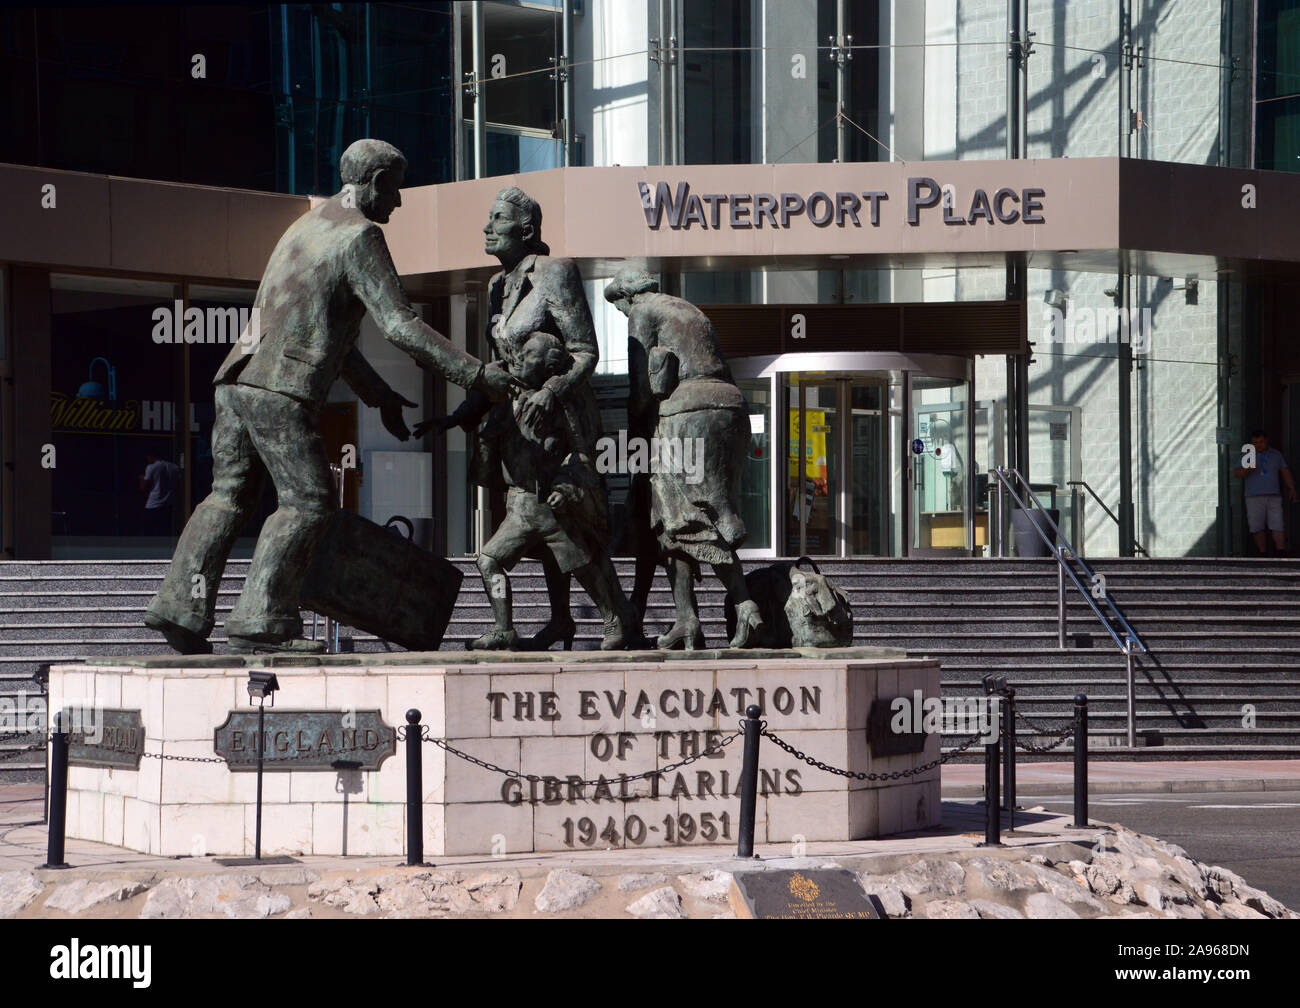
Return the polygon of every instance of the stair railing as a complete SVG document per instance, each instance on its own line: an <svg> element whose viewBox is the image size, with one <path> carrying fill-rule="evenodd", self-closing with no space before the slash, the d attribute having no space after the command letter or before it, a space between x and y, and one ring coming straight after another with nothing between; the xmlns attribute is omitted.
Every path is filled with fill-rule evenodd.
<svg viewBox="0 0 1300 1008"><path fill-rule="evenodd" d="M1030 523L1057 562L1058 580L1058 644L1063 651L1066 647L1066 630L1067 626L1065 580L1069 579L1125 657L1127 688L1127 744L1130 749L1136 746L1135 689L1134 657L1149 654L1146 646L1105 589L1105 583L1076 551L1018 470L1012 467L997 466L990 474L996 482L996 556L1005 557L1006 498L1008 494L1020 509L1030 515ZM1055 538L1050 538L1034 514L1041 511L1042 520L1052 529ZM1101 599L1106 608L1105 612L1096 602ZM1087 579L1087 588L1081 575Z"/></svg>
<svg viewBox="0 0 1300 1008"><path fill-rule="evenodd" d="M1067 486L1072 488L1072 517L1074 524L1073 529L1076 541L1080 538L1079 531L1079 525L1081 510L1079 506L1080 498L1078 487L1084 488L1119 528L1119 519L1086 481L1078 481L1067 481ZM1131 544L1132 549L1143 556L1149 558L1149 552L1134 538Z"/></svg>

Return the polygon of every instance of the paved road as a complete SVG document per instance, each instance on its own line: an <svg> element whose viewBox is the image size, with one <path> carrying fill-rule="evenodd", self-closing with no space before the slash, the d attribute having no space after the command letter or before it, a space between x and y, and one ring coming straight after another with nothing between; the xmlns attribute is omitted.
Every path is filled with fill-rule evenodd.
<svg viewBox="0 0 1300 1008"><path fill-rule="evenodd" d="M1197 860L1226 867L1294 909L1300 908L1300 791L1275 791L1190 794L1129 794L1095 795L1089 806L1092 819L1117 823L1184 847ZM1021 806L1041 805L1050 810L1069 813L1073 807L1070 795L1022 798Z"/></svg>

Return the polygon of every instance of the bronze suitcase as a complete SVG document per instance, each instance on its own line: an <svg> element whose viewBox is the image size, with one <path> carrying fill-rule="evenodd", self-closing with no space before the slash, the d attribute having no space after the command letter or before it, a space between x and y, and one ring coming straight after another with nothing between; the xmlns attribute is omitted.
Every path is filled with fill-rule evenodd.
<svg viewBox="0 0 1300 1008"><path fill-rule="evenodd" d="M416 652L439 649L455 606L463 574L447 560L417 546L401 535L346 510L337 512L317 550L303 586L302 607Z"/></svg>

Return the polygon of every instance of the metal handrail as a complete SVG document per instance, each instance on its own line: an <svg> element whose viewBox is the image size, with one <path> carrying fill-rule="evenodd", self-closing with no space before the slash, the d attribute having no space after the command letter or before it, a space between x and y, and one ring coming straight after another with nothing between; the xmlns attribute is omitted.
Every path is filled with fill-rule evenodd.
<svg viewBox="0 0 1300 1008"><path fill-rule="evenodd" d="M1069 561L1075 561L1093 584L1097 584L1097 576L1064 535L1020 472L1012 467L998 466L991 472L997 478L998 534L998 555L1003 556L1002 528L1004 515L1003 488L1008 492L1022 511L1032 511L1012 484L1011 476L1017 480L1035 507L1039 510L1061 544L1049 538L1038 522L1031 519L1031 524L1058 563L1058 593L1059 647L1065 650L1066 616L1064 581L1067 575L1125 657L1127 673L1127 741L1130 748L1136 747L1134 655L1150 653L1147 647L1105 591L1101 597L1114 619L1123 629L1125 637L1122 641L1107 615L1098 607L1090 590L1085 587Z"/></svg>
<svg viewBox="0 0 1300 1008"><path fill-rule="evenodd" d="M1070 487L1081 486L1086 489L1115 524L1119 527L1120 523L1118 518L1090 485L1086 481L1081 480L1077 481L1067 481L1066 485ZM1134 537L1131 544L1132 548L1143 556L1149 558L1149 554L1141 544Z"/></svg>

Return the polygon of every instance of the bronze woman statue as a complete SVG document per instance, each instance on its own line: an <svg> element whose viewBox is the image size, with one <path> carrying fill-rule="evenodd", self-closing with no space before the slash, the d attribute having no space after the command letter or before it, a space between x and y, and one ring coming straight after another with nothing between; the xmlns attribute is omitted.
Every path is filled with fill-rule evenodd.
<svg viewBox="0 0 1300 1008"><path fill-rule="evenodd" d="M588 380L598 363L599 353L591 314L577 266L570 258L552 258L541 236L542 213L539 205L516 186L499 191L484 229L486 251L498 258L503 268L489 284L489 339L507 372L521 373L524 346L539 333L554 335L571 364L565 371L548 376L539 388L522 393L516 414L519 427L537 432L560 420L566 411L580 417L599 417L594 394ZM608 555L608 530L604 530L604 549L580 548L583 564L575 566L576 553L561 568L552 549L538 549L531 552L542 560L552 611L550 621L530 643L530 649L545 649L560 639L571 645L575 630L569 603L569 572L578 578L604 617L603 649L634 647L640 643L639 623L622 592ZM488 397L472 392L449 418L416 427L417 436L427 429L455 425L473 431L491 407ZM478 560L491 598L503 565L484 552ZM519 643L507 633L489 634L474 643L481 648L514 648ZM591 494L605 495L603 480L599 476ZM599 436L599 429L582 434Z"/></svg>
<svg viewBox="0 0 1300 1008"><path fill-rule="evenodd" d="M641 269L622 270L605 289L605 297L629 318L630 435L650 441L654 469L649 476L649 526L669 575L676 609L676 624L656 642L660 648L704 646L693 585L701 563L709 563L728 590L728 603L735 605L736 625L731 647L745 647L762 624L758 605L750 599L736 551L747 535L736 504L750 437L748 407L726 364L711 322L698 308L683 299L659 293L657 282ZM649 581L642 576L646 546L642 543L634 605L644 606Z"/></svg>

